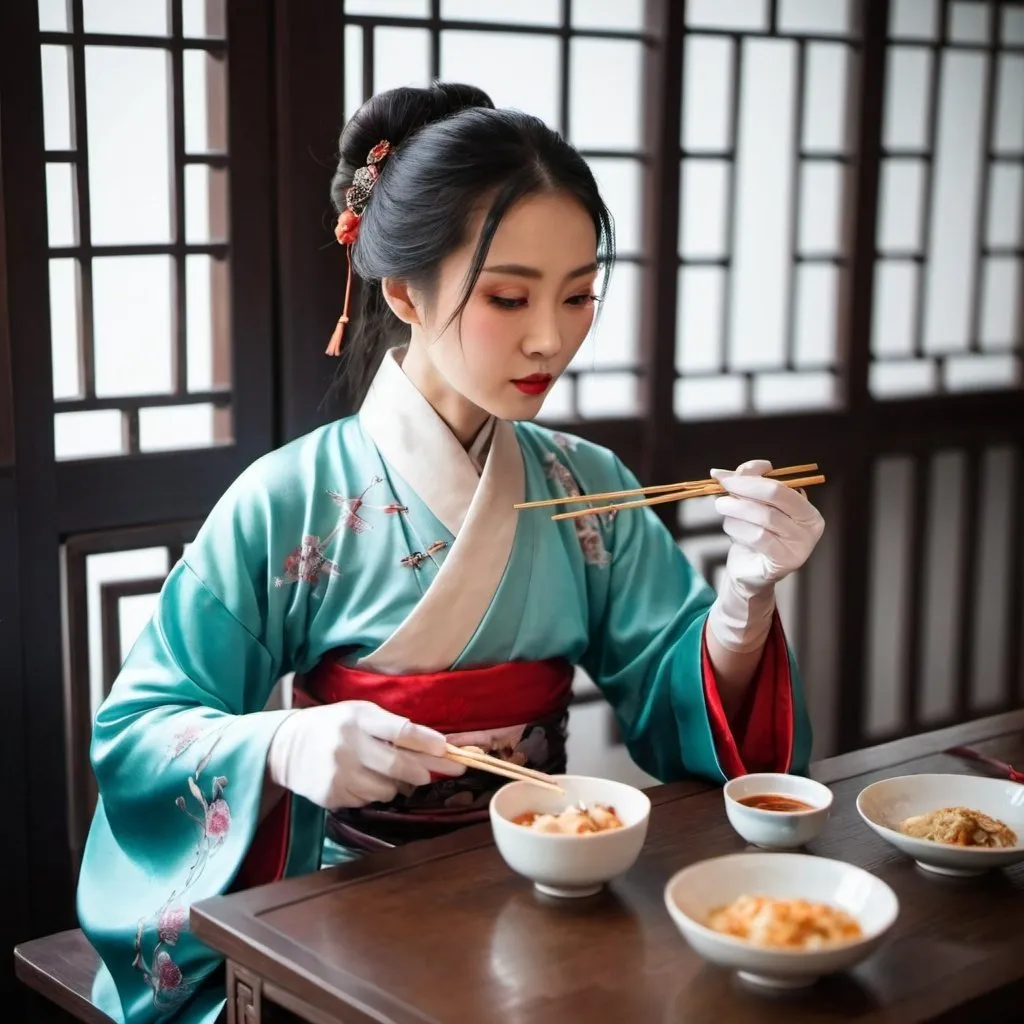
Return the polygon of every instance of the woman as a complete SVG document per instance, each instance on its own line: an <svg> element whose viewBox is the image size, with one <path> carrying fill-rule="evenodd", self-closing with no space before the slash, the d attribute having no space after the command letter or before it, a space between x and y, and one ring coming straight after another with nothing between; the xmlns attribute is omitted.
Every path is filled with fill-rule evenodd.
<svg viewBox="0 0 1024 1024"><path fill-rule="evenodd" d="M750 769L805 770L811 744L800 684L774 607L773 584L805 562L822 531L822 519L803 496L764 477L765 461L714 474L729 493L717 500L731 544L722 591L715 596L649 509L555 523L543 513L513 511L519 501L635 487L637 482L610 451L530 424L593 324L598 276L613 257L612 223L588 167L573 149L535 118L494 108L475 88L439 85L427 90L401 89L373 97L344 128L333 191L339 236L362 282L363 306L348 330L348 298L329 351L345 355L349 380L373 374L358 415L335 422L260 459L230 487L165 583L157 611L131 652L96 720L92 756L101 796L83 860L78 902L81 924L105 962L97 996L111 1015L134 1024L179 1011L187 1022L212 1022L224 1004L218 957L188 934L188 906L196 900L482 820L497 780L444 760L444 741L477 745L546 771L562 771L573 665L582 665L609 699L633 759L661 780L698 776L718 781ZM276 681L297 672L293 709L264 710Z"/></svg>

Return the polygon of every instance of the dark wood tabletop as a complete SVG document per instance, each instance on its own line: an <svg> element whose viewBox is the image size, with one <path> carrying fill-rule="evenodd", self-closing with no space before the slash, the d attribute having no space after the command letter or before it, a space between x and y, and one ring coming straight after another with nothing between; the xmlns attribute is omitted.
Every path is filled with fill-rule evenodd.
<svg viewBox="0 0 1024 1024"><path fill-rule="evenodd" d="M819 1022L1020 1021L1024 1015L1024 864L971 879L949 879L923 872L868 828L856 812L855 799L862 787L882 777L923 772L986 773L986 767L943 752L963 744L1021 767L1024 763L1024 711L1017 711L817 762L811 774L832 788L835 798L830 824L807 851L857 864L887 881L900 899L900 916L886 943L853 971L826 979L803 993L772 997L746 990L728 972L701 961L678 932L663 906L663 889L674 872L695 861L748 848L726 821L721 789L695 782L654 787L649 835L637 864L598 896L580 901L556 901L535 895L529 882L511 872L493 846L489 825L371 856L349 865L200 903L191 910L195 934L228 957L230 1019L240 1024L272 1020L275 1006L311 1023L474 1024L484 1021L541 1024L579 1020L610 1022Z"/></svg>

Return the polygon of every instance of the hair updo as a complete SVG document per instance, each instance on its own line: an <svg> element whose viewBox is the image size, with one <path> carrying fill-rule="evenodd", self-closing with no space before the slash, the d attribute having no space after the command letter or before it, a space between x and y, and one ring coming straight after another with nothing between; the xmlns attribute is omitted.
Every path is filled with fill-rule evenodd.
<svg viewBox="0 0 1024 1024"><path fill-rule="evenodd" d="M436 83L429 88L397 88L373 96L353 115L340 136L338 165L330 188L335 211L345 211L345 194L373 146L386 139L392 147L360 220L358 237L350 252L354 269L361 281L358 306L343 345L341 374L353 401L360 402L387 346L400 342L402 325L383 300L380 283L385 276L405 280L429 297L435 292L440 262L467 241L468 222L482 197L491 197L462 297L450 320L458 319L468 301L501 220L518 201L531 194L560 191L576 199L592 218L597 236L599 262L609 266L614 259L613 223L588 164L570 144L538 118L517 111L496 109L486 93L469 85Z"/></svg>

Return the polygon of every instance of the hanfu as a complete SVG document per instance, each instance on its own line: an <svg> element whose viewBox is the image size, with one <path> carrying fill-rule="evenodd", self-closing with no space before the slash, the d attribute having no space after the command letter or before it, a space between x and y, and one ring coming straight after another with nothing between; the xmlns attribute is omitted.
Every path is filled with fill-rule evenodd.
<svg viewBox="0 0 1024 1024"><path fill-rule="evenodd" d="M332 423L255 462L227 491L165 583L157 610L134 646L97 718L91 752L101 795L84 855L77 905L82 927L104 960L97 999L114 1018L140 1024L180 1011L187 1022L213 1022L225 1003L220 958L187 931L191 903L244 885L314 871L329 858L411 841L485 818L489 795L502 780L472 772L400 794L392 803L330 813L289 794L260 818L267 746L286 711L263 709L278 679L294 671L296 704L361 699L548 773L563 770L573 667L582 666L608 699L632 758L662 781L696 776L719 782L747 770L806 771L811 737L799 677L777 616L742 715L727 723L704 641L705 620L715 595L650 509L553 523L547 515L514 511L517 501L636 487L635 479L609 450L529 424L490 420L467 451L401 370L401 349L388 352L358 415Z"/></svg>

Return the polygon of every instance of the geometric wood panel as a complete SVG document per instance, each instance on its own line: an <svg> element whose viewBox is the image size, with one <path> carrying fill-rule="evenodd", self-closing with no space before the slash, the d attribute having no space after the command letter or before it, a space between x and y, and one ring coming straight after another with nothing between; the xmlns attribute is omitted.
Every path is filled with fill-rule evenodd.
<svg viewBox="0 0 1024 1024"><path fill-rule="evenodd" d="M158 595L166 578L164 575L116 582L104 582L100 584L102 667L102 696L107 697L133 639L122 635L122 600ZM172 562L173 556L168 556L168 562Z"/></svg>
<svg viewBox="0 0 1024 1024"><path fill-rule="evenodd" d="M73 863L76 872L98 794L89 756L93 722L100 703L106 697L123 661L122 654L136 637L124 635L124 603L143 596L158 594L170 569L179 561L186 546L193 540L200 522L191 521L70 536L62 548L64 651L64 698L67 735L69 830ZM138 615L131 617L137 628L141 623Z"/></svg>
<svg viewBox="0 0 1024 1024"><path fill-rule="evenodd" d="M854 4L717 4L697 1L686 6L682 63L682 121L680 137L678 271L676 287L674 414L684 421L834 406L838 401L840 298L845 289L849 245L842 212L849 206L856 160L848 133L855 98L849 72L861 50Z"/></svg>
<svg viewBox="0 0 1024 1024"><path fill-rule="evenodd" d="M870 381L871 394L879 400L969 390L1021 387L1024 283L1024 51L1020 37L1021 7L1013 4L917 4L933 12L932 18L912 17L912 4L894 4L890 23L881 167Z"/></svg>
<svg viewBox="0 0 1024 1024"><path fill-rule="evenodd" d="M245 464L273 446L280 432L276 412L274 299L274 7L270 0L225 4L224 0L28 0L0 4L0 176L0 504L7 584L0 593L0 639L6 720L0 736L15 840L2 862L12 942L74 925L73 878L66 851L80 847L91 809L88 749L90 713L116 660L112 626L121 633L122 651L144 617L147 595L123 596L112 621L103 588L129 576L161 576L171 556L164 538L119 541L82 559L81 534L202 517ZM228 363L231 335L245 339L245 355ZM155 549L160 559L144 571L116 563L150 558ZM21 844L33 851L28 866L15 864ZM0 992L14 977L0 970ZM228 412L233 430L221 433Z"/></svg>
<svg viewBox="0 0 1024 1024"><path fill-rule="evenodd" d="M42 3L40 53L43 86L55 454L60 460L105 457L227 444L233 440L228 220L230 157L227 142L227 53L223 1L125 5Z"/></svg>
<svg viewBox="0 0 1024 1024"><path fill-rule="evenodd" d="M876 463L869 582L868 659L864 714L865 739L873 741L939 727L1020 705L1021 630L1024 625L1024 570L1020 532L1021 496L1024 491L1021 455L1009 446L972 446L889 456Z"/></svg>

